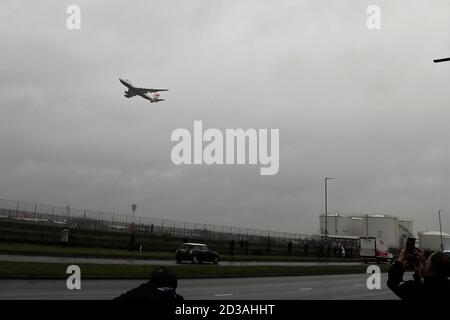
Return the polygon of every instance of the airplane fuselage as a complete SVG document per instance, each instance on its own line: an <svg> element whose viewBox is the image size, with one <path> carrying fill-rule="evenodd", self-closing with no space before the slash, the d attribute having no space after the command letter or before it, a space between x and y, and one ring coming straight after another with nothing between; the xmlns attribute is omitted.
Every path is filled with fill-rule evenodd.
<svg viewBox="0 0 450 320"><path fill-rule="evenodd" d="M152 102L156 102L163 101L165 100L159 98L159 93L156 92L159 91L167 91L167 89L149 89L137 87L130 82L129 80L125 79L119 79L122 84L128 88L124 95L126 98L130 98L137 95ZM151 92L155 92L156 93L151 93Z"/></svg>

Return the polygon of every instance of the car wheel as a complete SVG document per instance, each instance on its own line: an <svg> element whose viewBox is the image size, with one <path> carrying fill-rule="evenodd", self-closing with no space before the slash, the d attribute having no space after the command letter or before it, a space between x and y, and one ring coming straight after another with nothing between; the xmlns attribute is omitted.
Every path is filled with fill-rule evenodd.
<svg viewBox="0 0 450 320"><path fill-rule="evenodd" d="M216 256L213 262L214 264L218 264L219 260L218 256L217 258Z"/></svg>
<svg viewBox="0 0 450 320"><path fill-rule="evenodd" d="M192 258L192 263L199 263L199 259L195 256Z"/></svg>

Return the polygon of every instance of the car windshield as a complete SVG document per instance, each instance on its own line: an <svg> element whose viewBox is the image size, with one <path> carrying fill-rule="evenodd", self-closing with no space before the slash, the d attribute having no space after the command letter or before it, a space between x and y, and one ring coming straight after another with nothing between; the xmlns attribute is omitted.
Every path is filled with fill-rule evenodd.
<svg viewBox="0 0 450 320"><path fill-rule="evenodd" d="M184 244L183 249L193 250L197 250L206 251L208 250L208 247L207 246L197 245L185 245Z"/></svg>

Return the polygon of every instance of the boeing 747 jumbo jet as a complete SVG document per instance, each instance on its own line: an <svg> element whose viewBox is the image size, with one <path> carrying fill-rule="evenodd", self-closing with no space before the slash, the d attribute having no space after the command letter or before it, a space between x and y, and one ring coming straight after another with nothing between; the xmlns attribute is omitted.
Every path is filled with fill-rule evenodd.
<svg viewBox="0 0 450 320"><path fill-rule="evenodd" d="M158 92L164 91L168 91L168 89L157 89L149 88L151 89L144 88L140 88L133 85L129 80L125 79L119 79L121 83L127 87L129 89L125 92L124 96L127 98L130 98L137 95L140 96L145 99L150 100L151 103L165 101L164 99L160 99L159 96L160 96Z"/></svg>

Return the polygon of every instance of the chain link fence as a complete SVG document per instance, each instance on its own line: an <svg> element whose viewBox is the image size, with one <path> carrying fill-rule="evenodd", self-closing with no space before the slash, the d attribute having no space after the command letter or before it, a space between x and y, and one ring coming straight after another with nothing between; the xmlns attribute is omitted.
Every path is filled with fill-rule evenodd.
<svg viewBox="0 0 450 320"><path fill-rule="evenodd" d="M256 242L271 240L283 243L290 241L295 244L315 239L314 236L296 233L292 233L218 225L196 223L140 216L132 214L122 214L78 209L70 207L53 206L19 201L0 199L0 220L9 220L25 222L34 224L53 225L91 230L104 231L129 232L133 230L149 235L182 238L187 237L190 241L197 240L207 241L212 240L226 241L244 239Z"/></svg>

